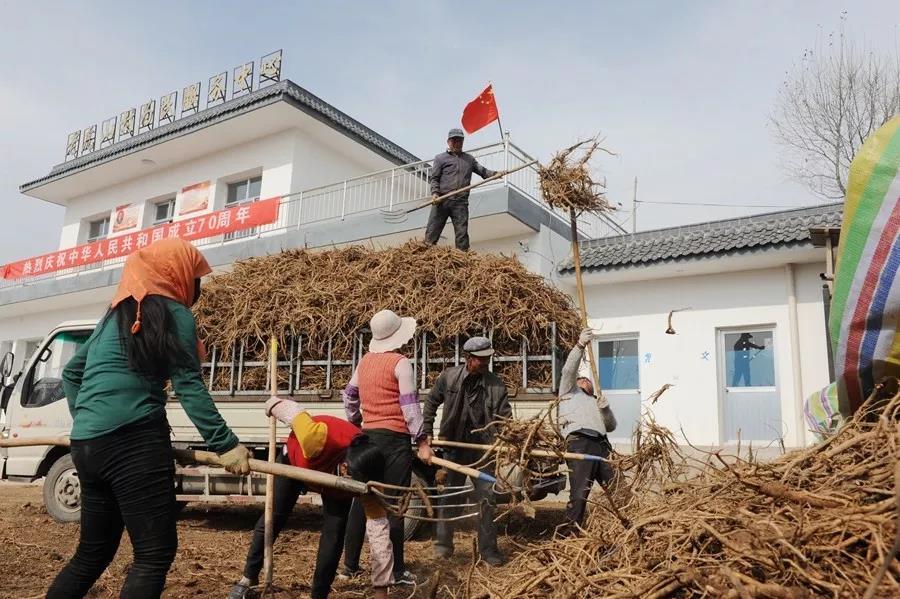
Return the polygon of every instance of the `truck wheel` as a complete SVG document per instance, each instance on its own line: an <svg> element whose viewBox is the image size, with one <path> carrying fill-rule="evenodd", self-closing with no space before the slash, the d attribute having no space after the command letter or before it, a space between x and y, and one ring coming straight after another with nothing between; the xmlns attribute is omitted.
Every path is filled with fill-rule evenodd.
<svg viewBox="0 0 900 599"><path fill-rule="evenodd" d="M62 523L77 522L80 518L80 484L75 467L70 454L66 454L55 462L50 468L43 484L43 501L48 512L54 520Z"/></svg>
<svg viewBox="0 0 900 599"><path fill-rule="evenodd" d="M404 540L408 541L412 540L420 526L424 523L420 520L404 517ZM423 508L422 510L423 502L419 497L414 495L411 499L408 510L409 513L419 516L428 516ZM429 485L415 473L412 476L411 484L419 484L424 487Z"/></svg>

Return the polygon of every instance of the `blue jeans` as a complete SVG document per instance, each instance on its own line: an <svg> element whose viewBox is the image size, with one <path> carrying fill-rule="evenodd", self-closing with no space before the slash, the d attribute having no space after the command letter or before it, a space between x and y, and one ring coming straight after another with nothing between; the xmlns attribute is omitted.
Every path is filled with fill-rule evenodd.
<svg viewBox="0 0 900 599"><path fill-rule="evenodd" d="M81 525L79 542L74 556L57 576L47 593L47 599L71 599L84 597L115 556L124 529L128 530L134 553L134 560L121 590L120 597L130 599L154 599L160 597L165 585L166 577L177 550L176 509L174 478L174 457L169 437L169 427L163 415L156 415L94 439L71 441L71 455L79 477L81 489Z"/></svg>

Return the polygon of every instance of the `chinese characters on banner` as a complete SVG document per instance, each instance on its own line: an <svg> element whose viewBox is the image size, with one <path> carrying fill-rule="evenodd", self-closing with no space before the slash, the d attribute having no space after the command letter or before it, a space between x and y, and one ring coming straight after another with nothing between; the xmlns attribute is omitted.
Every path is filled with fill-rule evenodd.
<svg viewBox="0 0 900 599"><path fill-rule="evenodd" d="M188 240L200 239L242 230L275 222L278 216L281 197L275 197L235 206L192 218L137 231L121 236L109 238L5 265L0 270L4 279L17 279L123 257L156 241L169 237L178 237Z"/></svg>
<svg viewBox="0 0 900 599"><path fill-rule="evenodd" d="M112 219L112 232L117 233L138 227L138 222L140 214L140 204L132 204L117 207L113 210Z"/></svg>
<svg viewBox="0 0 900 599"><path fill-rule="evenodd" d="M200 182L182 188L178 195L179 211L179 215L183 215L204 210L206 210L209 204L210 181Z"/></svg>

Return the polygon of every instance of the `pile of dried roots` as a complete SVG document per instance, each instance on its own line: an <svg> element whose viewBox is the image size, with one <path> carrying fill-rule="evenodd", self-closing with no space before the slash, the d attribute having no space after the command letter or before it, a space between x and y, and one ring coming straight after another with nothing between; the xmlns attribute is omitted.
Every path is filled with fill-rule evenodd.
<svg viewBox="0 0 900 599"><path fill-rule="evenodd" d="M245 342L250 359L265 360L268 339L277 337L285 360L291 339L302 339L303 359L323 359L330 341L333 359L351 359L354 339L375 312L386 308L418 320L420 332L428 333L428 358L454 360L455 336L491 334L499 353L517 354L524 338L529 355L550 354L551 323L556 323L558 344L565 345L576 337L580 322L569 295L547 284L543 278L527 271L517 259L500 255L469 252L412 241L401 246L378 251L359 246L320 251L296 250L235 263L232 271L210 278L195 309L200 336L209 348L217 348L219 356L229 356L233 346ZM502 377L513 386L521 386L521 362L496 363ZM264 386L267 372L263 366L259 373L245 368L244 383L257 377ZM332 373L335 379L349 379L349 367ZM308 372L319 384L324 377L322 368ZM439 370L427 375L433 379Z"/></svg>
<svg viewBox="0 0 900 599"><path fill-rule="evenodd" d="M485 452L483 458L471 466L481 469L489 466L497 479L496 491L509 495L510 502L507 510L500 514L498 520L512 511L527 517L534 517L535 511L528 496L532 488L546 478L556 476L562 463L565 444L554 418L557 404L556 401L536 416L527 420L518 420L514 418L500 418L481 430L490 429L494 435L491 450ZM534 450L552 454L545 456L534 456Z"/></svg>
<svg viewBox="0 0 900 599"><path fill-rule="evenodd" d="M900 568L893 556L897 551L897 519L900 512L900 394L874 408L872 403L832 437L816 446L786 454L769 463L710 455L704 460L695 460L679 451L670 432L648 421L634 454L618 461L625 493L601 493L582 534L556 538L525 547L501 576L497 571L474 570L466 587L470 596L488 597L731 597L735 598L900 597Z"/></svg>
<svg viewBox="0 0 900 599"><path fill-rule="evenodd" d="M584 211L593 212L604 212L614 210L605 197L605 183L593 180L588 163L597 150L608 152L600 146L600 142L597 138L577 144L557 153L546 166L541 166L539 172L541 192L545 201L552 207L564 209L574 208L578 212Z"/></svg>

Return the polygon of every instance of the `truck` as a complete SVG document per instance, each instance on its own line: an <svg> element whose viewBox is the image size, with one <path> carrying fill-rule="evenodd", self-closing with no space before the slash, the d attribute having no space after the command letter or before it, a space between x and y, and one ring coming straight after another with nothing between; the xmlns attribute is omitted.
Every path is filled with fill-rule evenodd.
<svg viewBox="0 0 900 599"><path fill-rule="evenodd" d="M68 435L72 422L62 383L62 372L69 360L93 332L98 321L67 321L53 328L18 373L11 372L15 357L9 352L0 359L0 439L22 439ZM264 389L251 389L244 385L245 373L266 368L266 361L253 361L242 345L223 356L214 347L208 360L202 366L213 399L229 426L258 459L267 456L269 423L262 406L270 394ZM80 515L80 488L77 473L67 447L57 446L0 447L0 474L2 478L17 481L34 481L43 477L43 500L48 513L59 522L78 522ZM363 336L360 332L355 340L351 359L335 359L330 350L321 361L301 358L299 338L277 366L287 375L278 394L293 397L312 413L345 417L339 389L333 388L333 374L338 369L351 370L363 353ZM234 476L219 468L179 465L176 469L176 498L181 505L191 502L216 503L260 503L264 501L265 475ZM528 417L545 408L554 396L549 388L528 388L528 371L536 365L550 370L552 385L558 384L559 358L555 352L555 327L553 327L554 349L549 355L528 355L524 346L520 355L494 357L497 364L521 364L523 387L509 393L517 417ZM180 449L205 449L204 442L176 398L170 396L166 409L174 447ZM459 361L459 338L454 356L441 358L429 357L427 339L424 334L416 343L414 367L423 387L430 379L428 372ZM300 388L301 373L311 367L322 368L326 374L323 388L311 390ZM534 500L562 491L565 485L564 477L550 477L528 494ZM407 535L414 533L418 521L407 518ZM278 442L289 435L289 429L279 423ZM301 502L316 502L317 495L301 496Z"/></svg>

